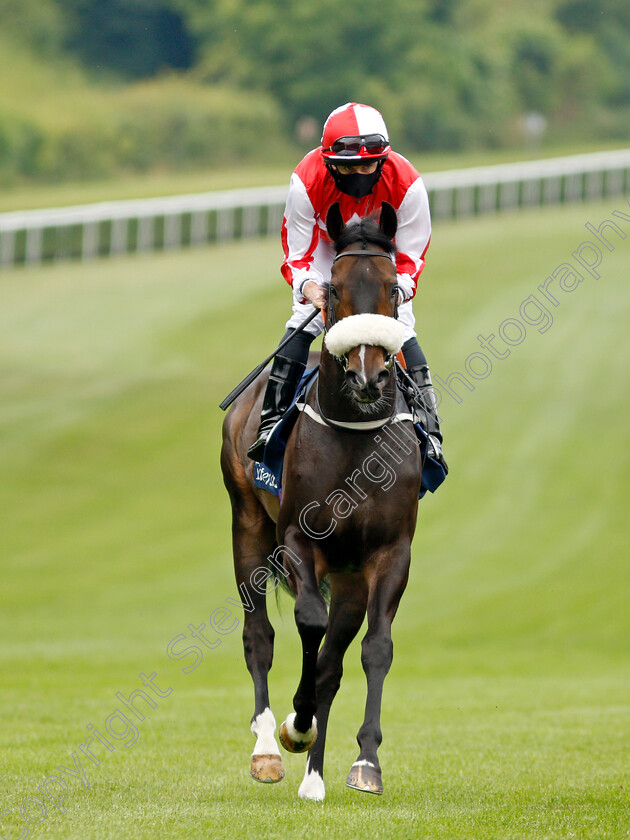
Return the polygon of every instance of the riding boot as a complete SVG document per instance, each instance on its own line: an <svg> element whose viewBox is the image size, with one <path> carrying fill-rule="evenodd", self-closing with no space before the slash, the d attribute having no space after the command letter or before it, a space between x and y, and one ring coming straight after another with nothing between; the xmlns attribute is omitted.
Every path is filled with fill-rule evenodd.
<svg viewBox="0 0 630 840"><path fill-rule="evenodd" d="M416 391L413 396L413 407L421 424L427 433L427 454L439 461L448 472L447 465L443 455L441 446L443 439L439 424L436 400L428 364L422 364L407 369L407 373L416 386Z"/></svg>
<svg viewBox="0 0 630 840"><path fill-rule="evenodd" d="M291 404L298 384L306 367L305 363L283 356L277 355L274 359L264 397L261 413L261 419L255 443L250 447L247 454L253 461L261 461L264 455L264 450L272 429Z"/></svg>

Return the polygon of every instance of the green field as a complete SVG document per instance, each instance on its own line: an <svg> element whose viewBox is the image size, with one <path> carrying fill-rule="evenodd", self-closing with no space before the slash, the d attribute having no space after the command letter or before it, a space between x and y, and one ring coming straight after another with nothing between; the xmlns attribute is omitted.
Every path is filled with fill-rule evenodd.
<svg viewBox="0 0 630 840"><path fill-rule="evenodd" d="M630 626L628 389L630 290L630 241L612 236L595 279L589 275L571 292L558 291L552 324L527 325L527 337L456 402L446 395L441 406L450 474L444 487L421 503L410 582L394 626L394 665L385 685L381 757L386 794L372 798L344 787L366 698L357 642L352 647L330 723L324 803L297 800L305 757L285 756L287 778L278 786L255 785L248 777L253 693L237 629L189 675L164 653L168 642L236 594L231 567L229 510L218 467L220 400L281 336L290 294L279 276L279 242L248 242L183 253L8 271L0 274L0 637L0 835L15 840L25 829L20 807L31 820L30 838L147 838L426 838L432 840L623 838L630 836ZM575 263L571 253L590 236L583 226L629 208L620 197L605 204L556 208L436 226L416 310L422 342L436 375L446 378L481 349L476 336L494 334L561 263ZM106 720L140 684L139 673L153 674L160 689L173 688L137 725L137 742L109 753L97 743L98 767L84 759L87 791L79 778L67 777L66 813L37 805L38 786L61 765L69 766L91 723L103 733ZM271 608L278 641L270 688L277 721L287 714L298 679L299 651L290 600Z"/></svg>

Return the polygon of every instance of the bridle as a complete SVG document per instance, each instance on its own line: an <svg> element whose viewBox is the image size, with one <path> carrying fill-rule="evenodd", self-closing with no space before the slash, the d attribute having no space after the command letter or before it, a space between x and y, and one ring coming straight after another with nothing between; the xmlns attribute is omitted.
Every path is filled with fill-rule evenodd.
<svg viewBox="0 0 630 840"><path fill-rule="evenodd" d="M396 414L395 407L393 413L384 420L343 422L333 420L325 416L319 402L319 381L318 379L316 393L316 403L318 411L314 411L308 404L298 403L298 408L308 414L319 423L335 428L341 428L351 431L365 431L379 429L386 425L403 420L412 419L412 415L405 413ZM350 256L383 257L393 262L391 255L385 252L364 249L344 251L333 259L333 264L343 257ZM332 291L334 287L331 282L328 290L327 313L327 322L325 322L325 329L331 328L336 322ZM344 371L348 370L349 362L348 353L341 357L333 357ZM387 354L385 361L385 367L390 371L396 360L395 355ZM395 284L393 288L396 292L396 301L394 309L394 317L398 319L398 299L399 285Z"/></svg>
<svg viewBox="0 0 630 840"><path fill-rule="evenodd" d="M337 262L337 261L343 257L350 256L369 256L384 257L390 260L392 259L390 254L385 252L379 251L373 251L365 249L360 250L344 251L339 254L334 258L333 263Z"/></svg>
<svg viewBox="0 0 630 840"><path fill-rule="evenodd" d="M390 254L385 252L364 249L356 250L344 251L336 256L333 260L333 264L343 257L350 256L382 257L387 259L392 263L392 258ZM333 284L330 283L328 289L328 300L327 304L328 322L327 326L332 327L336 322L332 294ZM396 301L394 311L394 318L398 319L398 297L399 285L395 284L393 288L396 290ZM347 366L347 358L346 360L346 368Z"/></svg>

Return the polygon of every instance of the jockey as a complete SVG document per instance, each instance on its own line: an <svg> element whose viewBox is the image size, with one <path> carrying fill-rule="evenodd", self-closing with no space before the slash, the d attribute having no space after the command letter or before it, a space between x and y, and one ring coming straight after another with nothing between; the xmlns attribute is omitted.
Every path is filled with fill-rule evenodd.
<svg viewBox="0 0 630 840"><path fill-rule="evenodd" d="M442 437L428 363L415 335L412 303L430 239L431 225L427 192L419 173L404 157L391 150L386 125L380 113L372 107L349 102L332 112L325 123L321 145L306 155L292 174L282 228L283 261L282 274L293 290L293 314L286 325L286 338L305 320L315 307L325 310L334 254L325 226L326 214L333 203L338 202L345 224L379 212L385 200L396 209L398 226L395 238L397 277L400 293L398 317L406 329L402 350L408 373L419 390L414 401L429 438L428 453L445 464L441 450ZM295 336L274 359L264 398L257 440L248 451L249 458L262 461L266 442L274 425L290 405L307 362L310 345L324 328L321 312L303 331Z"/></svg>

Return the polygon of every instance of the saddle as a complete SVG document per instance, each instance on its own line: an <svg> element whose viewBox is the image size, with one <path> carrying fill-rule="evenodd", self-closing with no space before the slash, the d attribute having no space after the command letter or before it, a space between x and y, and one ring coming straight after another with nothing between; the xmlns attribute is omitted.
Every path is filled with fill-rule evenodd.
<svg viewBox="0 0 630 840"><path fill-rule="evenodd" d="M285 450L289 437L297 419L306 406L307 395L317 379L319 368L311 368L304 372L291 405L274 427L267 442L262 462L254 462L254 486L268 491L282 500L282 476ZM414 422L414 426L423 464L421 486L418 498L423 498L427 491L434 493L444 480L447 474L442 464L427 454L427 433L419 422ZM399 376L397 393L396 416L411 417L408 413L410 409L405 400L406 387Z"/></svg>

